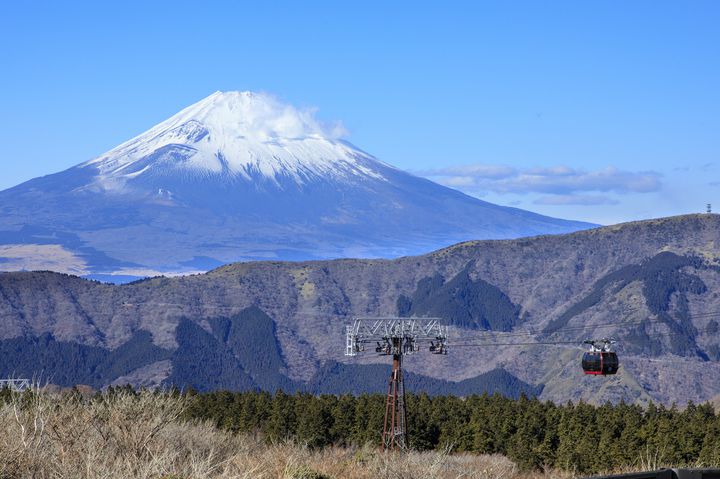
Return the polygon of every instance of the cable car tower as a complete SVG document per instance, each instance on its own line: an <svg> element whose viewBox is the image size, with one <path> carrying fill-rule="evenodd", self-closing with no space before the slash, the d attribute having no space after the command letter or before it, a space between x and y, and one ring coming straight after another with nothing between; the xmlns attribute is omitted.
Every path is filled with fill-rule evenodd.
<svg viewBox="0 0 720 479"><path fill-rule="evenodd" d="M419 351L424 342L431 354L447 354L447 346L448 326L442 325L439 318L414 318L386 317L380 318L360 317L354 319L352 325L347 325L346 338L346 356L354 356L365 351L365 345L375 343L374 351L382 355L393 355L392 371L389 380L382 439L382 446L384 450L404 449L408 447L408 433L404 385L402 368L403 356Z"/></svg>
<svg viewBox="0 0 720 479"><path fill-rule="evenodd" d="M0 379L0 389L8 388L13 391L18 392L22 392L26 390L31 388L31 381L28 379L21 379L12 378L8 379Z"/></svg>

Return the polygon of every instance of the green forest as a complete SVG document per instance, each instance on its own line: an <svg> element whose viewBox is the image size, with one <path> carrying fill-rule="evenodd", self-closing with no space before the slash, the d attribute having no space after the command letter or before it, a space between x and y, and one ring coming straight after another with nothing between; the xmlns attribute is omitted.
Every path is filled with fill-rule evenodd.
<svg viewBox="0 0 720 479"><path fill-rule="evenodd" d="M639 468L658 465L712 467L720 464L720 417L711 405L688 405L682 408L651 404L646 407L621 403L596 406L580 402L561 405L529 398L509 399L499 395L435 396L408 394L409 444L416 450L449 449L453 452L496 453L507 456L525 470L559 469L588 474L628 467ZM383 422L385 396L380 394L344 395L322 395L251 392L236 393L222 391L200 394L189 391L190 405L186 412L188 418L212 421L218 427L235 432L250 434L263 441L276 442L289 439L312 448L374 444L379 446Z"/></svg>
<svg viewBox="0 0 720 479"><path fill-rule="evenodd" d="M644 406L621 403L597 406L582 402L561 405L523 396L514 400L500 395L434 396L409 393L406 397L410 448L421 451L434 450L453 453L497 454L505 455L525 471L562 470L578 474L591 474L626 469L643 470L661 467L720 467L720 416L710 404L697 405L690 403L682 408L651 404ZM306 393L228 392L198 393L192 390L181 393L176 390L155 394L183 396L184 420L209 422L219 429L252 437L261 442L278 445L288 441L313 449L321 449L328 446L346 447L375 445L380 448L386 397L381 394L341 395L314 395ZM141 396L128 386L106 390L84 398L77 389L74 393L81 401L104 401L116 394ZM0 390L0 402L9 402L13 394L7 388Z"/></svg>

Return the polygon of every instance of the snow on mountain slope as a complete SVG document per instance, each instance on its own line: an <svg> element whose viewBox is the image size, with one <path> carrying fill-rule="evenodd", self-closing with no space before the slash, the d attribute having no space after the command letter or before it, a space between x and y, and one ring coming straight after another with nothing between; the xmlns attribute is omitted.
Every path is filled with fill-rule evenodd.
<svg viewBox="0 0 720 479"><path fill-rule="evenodd" d="M108 152L68 170L38 178L0 192L0 245L13 245L13 251L34 251L21 245L57 245L92 274L133 275L139 271L168 274L195 272L233 261L267 259L299 260L347 257L391 257L423 253L461 241L563 233L593 226L588 224L551 218L526 211L491 204L392 167L339 138L339 129L327 127L315 119L312 112L299 110L264 94L244 92L217 92ZM14 257L11 261L0 256L0 270L19 264L38 264ZM56 269L56 263L48 263L47 269Z"/></svg>
<svg viewBox="0 0 720 479"><path fill-rule="evenodd" d="M368 155L335 138L333 133L313 118L311 114L280 103L271 96L249 92L216 92L140 135L82 166L97 166L99 173L96 184L107 190L120 189L138 176L152 174L176 175L221 176L227 179L255 180L259 178L277 182L277 177L289 177L299 185L314 178L330 178L341 181L349 180L357 176L366 176L382 180L382 175L362 163L371 159Z"/></svg>

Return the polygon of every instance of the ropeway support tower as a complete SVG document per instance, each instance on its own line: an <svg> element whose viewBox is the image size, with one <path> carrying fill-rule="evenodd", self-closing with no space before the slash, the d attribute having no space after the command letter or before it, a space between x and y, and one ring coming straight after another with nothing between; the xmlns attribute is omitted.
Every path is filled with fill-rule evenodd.
<svg viewBox="0 0 720 479"><path fill-rule="evenodd" d="M420 351L423 346L427 346L430 353L437 354L447 354L447 345L448 327L442 324L440 318L368 317L359 317L354 319L352 324L347 326L346 339L346 356L354 356L366 350L366 345L375 343L374 352L384 355L392 355L393 359L391 375L389 379L382 439L382 446L384 450L404 449L408 447L408 432L402 364L404 355L411 354Z"/></svg>
<svg viewBox="0 0 720 479"><path fill-rule="evenodd" d="M22 392L32 387L29 379L15 378L11 378L9 379L0 379L0 389L8 388L13 391L18 392Z"/></svg>

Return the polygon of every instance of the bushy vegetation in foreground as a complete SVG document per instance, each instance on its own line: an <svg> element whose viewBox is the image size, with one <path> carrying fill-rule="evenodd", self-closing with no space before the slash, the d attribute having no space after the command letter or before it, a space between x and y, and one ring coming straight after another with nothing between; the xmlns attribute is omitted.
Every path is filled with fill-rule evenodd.
<svg viewBox="0 0 720 479"><path fill-rule="evenodd" d="M497 396L446 397L408 396L412 452L405 454L380 453L378 446L385 401L383 395L339 396L285 395L254 392L238 393L183 394L113 389L93 396L32 391L23 394L0 391L0 478L228 478L455 478L466 477L509 478L566 477L599 472L655 469L670 466L717 467L720 463L720 418L709 405L690 405L685 409L624 405L596 407L580 403L560 406L529 399L512 400Z"/></svg>
<svg viewBox="0 0 720 479"><path fill-rule="evenodd" d="M711 405L688 405L683 410L652 405L645 407L626 404L595 406L584 403L560 405L522 397L518 400L486 395L465 397L414 395L409 393L407 400L411 447L419 451L452 449L455 453L498 454L508 457L523 470L559 469L581 474L623 469L644 469L660 466L714 467L720 465L720 417ZM249 392L241 393L215 392L191 396L188 414L192 417L210 421L217 426L234 432L249 433L272 442L290 439L310 447L379 445L383 422L385 395L342 396L297 394Z"/></svg>
<svg viewBox="0 0 720 479"><path fill-rule="evenodd" d="M234 434L203 421L183 419L192 399L185 396L144 392L136 394L123 390L86 398L78 394L26 393L22 395L3 392L5 402L0 402L0 479L101 478L186 479L244 478L249 479L358 479L531 478L539 476L518 473L515 464L501 456L484 456L430 451L401 454L382 453L374 446L313 448L291 441L272 442L246 433ZM549 474L541 477L569 479L569 474Z"/></svg>

